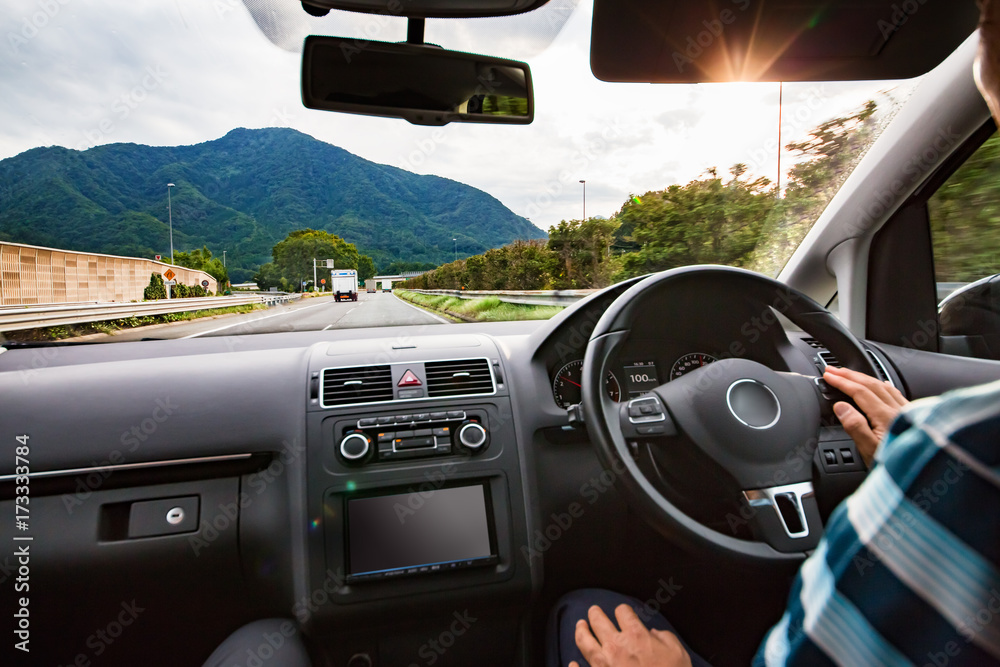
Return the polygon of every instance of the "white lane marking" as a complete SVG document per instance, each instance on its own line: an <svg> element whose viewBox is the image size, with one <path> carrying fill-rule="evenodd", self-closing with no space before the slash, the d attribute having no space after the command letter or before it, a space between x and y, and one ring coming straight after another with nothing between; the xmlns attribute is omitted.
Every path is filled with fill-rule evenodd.
<svg viewBox="0 0 1000 667"><path fill-rule="evenodd" d="M329 330L335 326L334 324L327 325L329 326L324 327L323 331Z"/></svg>
<svg viewBox="0 0 1000 667"><path fill-rule="evenodd" d="M300 312L311 308L323 305L329 305L326 303L319 303L292 310L288 310L267 315L257 318L227 325L206 331L196 333L181 337L181 339L192 338L243 325L250 325L262 320L277 316Z"/></svg>
<svg viewBox="0 0 1000 667"><path fill-rule="evenodd" d="M401 303L422 313L436 319L442 323L447 324L453 324L444 318L420 308L405 301L394 294L390 295Z"/></svg>

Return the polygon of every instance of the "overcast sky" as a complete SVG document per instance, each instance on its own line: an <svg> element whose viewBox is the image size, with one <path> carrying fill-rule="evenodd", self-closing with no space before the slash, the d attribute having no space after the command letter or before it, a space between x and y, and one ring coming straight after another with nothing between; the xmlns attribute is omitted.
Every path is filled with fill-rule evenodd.
<svg viewBox="0 0 1000 667"><path fill-rule="evenodd" d="M236 127L289 126L373 161L450 178L481 188L543 229L582 215L582 178L587 181L587 215L612 216L629 196L698 178L710 166L724 171L739 161L749 164L753 173L774 178L777 170L778 84L727 84L680 86L602 83L589 71L590 0L553 0L542 14L505 20L428 21L427 40L449 48L526 59L532 67L537 113L532 126L451 125L438 129L412 126L404 121L305 110L301 104L299 87L301 38L310 33L404 41L405 20L344 13L321 19L308 18L295 1L281 0L109 0L4 0L0 25L0 159L40 146L57 145L80 149L119 141L168 146L214 140ZM844 84L786 84L782 143L799 138L820 122L854 108L895 84L869 82ZM892 93L905 99L911 83Z"/></svg>

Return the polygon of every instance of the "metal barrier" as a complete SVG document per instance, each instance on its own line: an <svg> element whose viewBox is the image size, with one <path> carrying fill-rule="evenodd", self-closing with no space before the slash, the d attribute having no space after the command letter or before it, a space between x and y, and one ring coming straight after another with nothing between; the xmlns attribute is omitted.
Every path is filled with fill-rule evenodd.
<svg viewBox="0 0 1000 667"><path fill-rule="evenodd" d="M144 316L212 309L254 304L275 305L301 298L299 294L269 293L237 296L190 298L177 298L143 302L68 304L37 306L14 306L0 307L0 332L76 324Z"/></svg>
<svg viewBox="0 0 1000 667"><path fill-rule="evenodd" d="M569 306L600 290L594 289L566 290L554 290L550 291L536 290L508 291L456 290L430 290L408 289L404 291L428 295L440 295L451 296L468 299L493 297L505 302L525 305L544 306L557 306L564 307Z"/></svg>

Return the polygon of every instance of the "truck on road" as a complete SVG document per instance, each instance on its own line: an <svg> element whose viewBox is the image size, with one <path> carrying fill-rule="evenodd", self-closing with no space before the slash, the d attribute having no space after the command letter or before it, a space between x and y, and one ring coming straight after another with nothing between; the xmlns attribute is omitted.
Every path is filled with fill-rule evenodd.
<svg viewBox="0 0 1000 667"><path fill-rule="evenodd" d="M377 292L378 288L378 281L374 279L369 279L365 281L366 292L373 293Z"/></svg>
<svg viewBox="0 0 1000 667"><path fill-rule="evenodd" d="M387 279L382 281L382 292L392 292L392 279Z"/></svg>
<svg viewBox="0 0 1000 667"><path fill-rule="evenodd" d="M351 269L347 270L335 270L331 271L331 289L337 301L347 300L354 301L358 301L358 276L356 270Z"/></svg>

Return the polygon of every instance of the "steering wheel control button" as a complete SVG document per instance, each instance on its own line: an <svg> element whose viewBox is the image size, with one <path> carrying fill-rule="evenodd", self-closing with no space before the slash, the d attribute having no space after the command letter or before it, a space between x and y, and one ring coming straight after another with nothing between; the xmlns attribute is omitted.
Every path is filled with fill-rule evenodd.
<svg viewBox="0 0 1000 667"><path fill-rule="evenodd" d="M371 442L367 436L362 433L354 432L345 436L341 442L339 448L341 456L348 461L357 461L367 456L370 450Z"/></svg>
<svg viewBox="0 0 1000 667"><path fill-rule="evenodd" d="M840 452L842 461L847 465L854 464L854 457L853 452L849 449L841 449Z"/></svg>
<svg viewBox="0 0 1000 667"><path fill-rule="evenodd" d="M666 417L664 407L656 396L647 396L639 398L633 399L628 402L627 408L630 421L634 424L639 424L659 422L665 421Z"/></svg>
<svg viewBox="0 0 1000 667"><path fill-rule="evenodd" d="M199 496L189 496L185 497L135 502L129 507L129 519L127 537L131 539L192 532L198 529Z"/></svg>
<svg viewBox="0 0 1000 667"><path fill-rule="evenodd" d="M459 427L458 432L458 437L460 444L469 449L476 451L486 446L488 439L488 433L484 427L476 422L467 422Z"/></svg>
<svg viewBox="0 0 1000 667"><path fill-rule="evenodd" d="M835 466L837 463L837 456L835 450L824 450L823 454L825 462L828 466Z"/></svg>
<svg viewBox="0 0 1000 667"><path fill-rule="evenodd" d="M748 379L742 379L732 384L727 391L727 404L732 415L741 423L753 429L764 430L771 428L779 421L781 413L780 403L772 390L764 384L756 380Z"/></svg>

